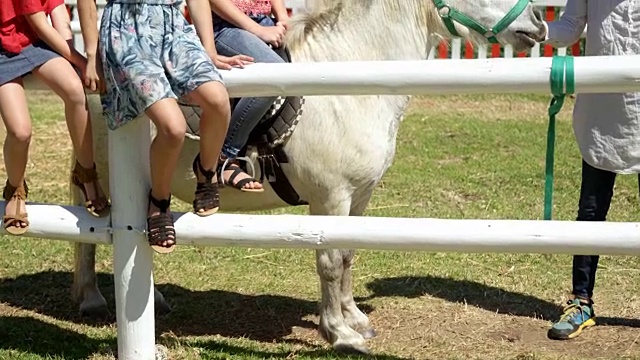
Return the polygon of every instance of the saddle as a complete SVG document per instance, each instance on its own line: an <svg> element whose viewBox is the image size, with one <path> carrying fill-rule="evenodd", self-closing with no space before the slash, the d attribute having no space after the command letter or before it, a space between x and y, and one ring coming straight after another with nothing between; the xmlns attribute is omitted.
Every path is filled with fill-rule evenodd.
<svg viewBox="0 0 640 360"><path fill-rule="evenodd" d="M244 156L250 146L256 149L261 172L259 180L264 183L266 179L279 197L288 204L292 206L307 205L306 201L301 200L299 196L286 177L280 165L289 161L283 146L286 141L291 135L297 126L304 102L304 98L295 96L283 97L279 95L274 102L252 131L246 144L240 152L238 156ZM187 131L186 136L193 139L200 140L199 134L201 110L197 105L179 102L182 111L187 122ZM275 48L273 49L285 62L291 62L290 54L287 48ZM240 98L231 98L230 103L232 112ZM243 171L249 172L243 163ZM255 177L255 173L250 175Z"/></svg>

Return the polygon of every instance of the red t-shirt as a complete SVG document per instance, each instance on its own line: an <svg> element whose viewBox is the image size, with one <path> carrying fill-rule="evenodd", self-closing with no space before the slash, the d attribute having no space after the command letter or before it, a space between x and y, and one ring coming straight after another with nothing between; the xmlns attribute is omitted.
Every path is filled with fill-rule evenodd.
<svg viewBox="0 0 640 360"><path fill-rule="evenodd" d="M38 37L32 29L24 16L42 11L48 16L57 7L64 4L64 0L0 0L0 45L5 51L13 53L19 53L26 47L37 41Z"/></svg>

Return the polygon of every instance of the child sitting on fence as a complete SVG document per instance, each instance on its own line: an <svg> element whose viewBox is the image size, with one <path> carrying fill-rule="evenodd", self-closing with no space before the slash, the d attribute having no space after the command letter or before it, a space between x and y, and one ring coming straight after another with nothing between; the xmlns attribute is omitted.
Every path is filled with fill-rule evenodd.
<svg viewBox="0 0 640 360"><path fill-rule="evenodd" d="M196 29L189 25L181 11L179 0L111 0L104 9L99 34L99 57L95 57L98 41L95 0L78 0L78 7L84 40L92 68L88 69L86 74L104 76L106 92L102 96L104 115L110 130L115 130L134 120L144 112L156 126L157 132L150 149L151 184L147 222L148 240L154 251L165 253L173 251L176 237L173 220L169 211L171 195L170 187L186 132L186 121L176 100L183 96L202 108L200 135L200 152L193 160L193 170L197 178L193 209L197 215L206 216L215 213L219 207L219 197L215 169L230 117L229 97L217 68L243 64L247 58L240 56L228 58L217 54L214 41L210 6L206 0L186 0Z"/></svg>
<svg viewBox="0 0 640 360"><path fill-rule="evenodd" d="M217 51L221 54L228 56L244 54L253 58L255 62L280 63L285 61L271 48L278 48L282 46L287 28L288 14L283 0L209 0L214 14L214 32ZM234 109L220 159L222 175L222 182L243 191L250 192L264 192L262 184L242 171L237 160L251 161L245 158L237 158L238 153L246 144L251 132L271 107L277 97L248 97L240 99Z"/></svg>
<svg viewBox="0 0 640 360"><path fill-rule="evenodd" d="M24 234L30 226L25 204L28 192L25 174L32 131L31 122L22 78L31 72L63 99L66 121L77 160L72 175L73 183L84 193L86 210L95 216L103 216L109 212L109 204L99 184L94 162L92 133L83 85L72 64L82 71L86 65L86 59L74 49L71 43L72 36L69 15L62 0L2 0L0 5L0 113L7 131L3 149L6 170L8 179L4 188L5 212L2 223L8 233L16 235Z"/></svg>

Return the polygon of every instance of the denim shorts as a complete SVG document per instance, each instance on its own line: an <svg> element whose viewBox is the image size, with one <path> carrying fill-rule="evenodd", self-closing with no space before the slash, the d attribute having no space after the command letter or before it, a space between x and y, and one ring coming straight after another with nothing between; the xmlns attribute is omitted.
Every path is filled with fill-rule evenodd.
<svg viewBox="0 0 640 360"><path fill-rule="evenodd" d="M50 49L47 45L42 42L37 42L25 48L18 54L8 52L0 47L0 86L15 79L20 78L28 74L48 61L55 58L60 57L60 55Z"/></svg>

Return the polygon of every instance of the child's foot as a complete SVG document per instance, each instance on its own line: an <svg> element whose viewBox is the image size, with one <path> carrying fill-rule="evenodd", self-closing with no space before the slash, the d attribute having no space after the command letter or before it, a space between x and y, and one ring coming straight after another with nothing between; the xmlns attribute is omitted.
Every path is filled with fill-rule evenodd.
<svg viewBox="0 0 640 360"><path fill-rule="evenodd" d="M90 214L97 217L102 217L108 214L110 209L110 204L103 191L98 180L98 176L96 171L95 162L92 168L84 168L77 160L72 173L72 183L79 188L85 199L85 207Z"/></svg>
<svg viewBox="0 0 640 360"><path fill-rule="evenodd" d="M150 191L149 196L149 202L147 222L147 235L148 241L153 250L159 253L169 253L174 250L176 243L176 236L172 214L169 211L171 196L170 194L168 199L155 199Z"/></svg>
<svg viewBox="0 0 640 360"><path fill-rule="evenodd" d="M575 338L581 334L584 329L595 325L595 316L592 304L582 302L577 298L568 301L563 313L559 320L548 330L548 337L551 339L563 340Z"/></svg>
<svg viewBox="0 0 640 360"><path fill-rule="evenodd" d="M3 226L8 233L14 235L23 235L28 229L29 225L28 216L26 210L26 200L28 193L28 188L25 180L21 186L16 187L10 184L8 180L7 181L3 191L3 197L5 201L5 213L3 217Z"/></svg>
<svg viewBox="0 0 640 360"><path fill-rule="evenodd" d="M216 177L216 173L214 169L208 170L203 168L200 159L200 153L195 158L193 162L192 168L197 180L197 184L193 204L194 212L200 216L208 216L213 214L219 210L219 196L217 178L214 182L214 177Z"/></svg>
<svg viewBox="0 0 640 360"><path fill-rule="evenodd" d="M246 158L236 158L232 160L230 159L225 160L221 165L222 179L222 185L227 184L239 190L247 192L263 192L264 190L262 185L259 181L243 171L239 164L238 160L243 160L250 164L252 164L250 159Z"/></svg>

